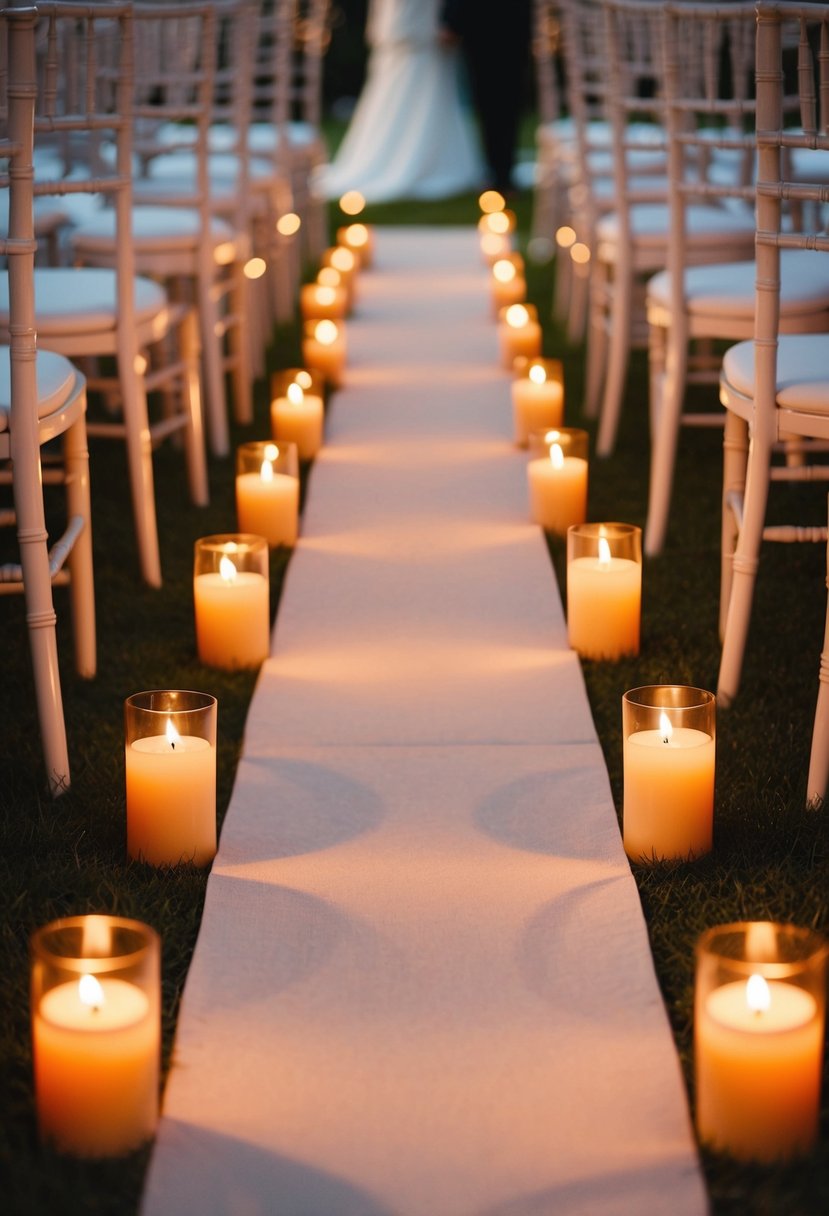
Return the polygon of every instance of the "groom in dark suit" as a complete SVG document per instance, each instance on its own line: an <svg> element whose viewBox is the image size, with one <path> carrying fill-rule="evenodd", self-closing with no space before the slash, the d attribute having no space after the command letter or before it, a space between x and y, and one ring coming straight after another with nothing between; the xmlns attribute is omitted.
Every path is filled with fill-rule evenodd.
<svg viewBox="0 0 829 1216"><path fill-rule="evenodd" d="M531 0L442 0L441 29L444 41L461 43L466 60L474 103L480 122L484 152L490 175L489 185L506 195L513 192L513 173L520 117L524 100L529 61L531 25Z"/></svg>

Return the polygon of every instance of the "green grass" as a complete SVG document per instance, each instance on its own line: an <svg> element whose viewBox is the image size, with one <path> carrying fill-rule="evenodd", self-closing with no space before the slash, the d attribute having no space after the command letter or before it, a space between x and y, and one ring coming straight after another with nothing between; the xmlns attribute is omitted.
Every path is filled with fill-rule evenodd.
<svg viewBox="0 0 829 1216"><path fill-rule="evenodd" d="M0 793L0 1161L3 1211L12 1214L100 1213L121 1216L136 1210L147 1153L110 1164L78 1163L44 1153L37 1148L32 1101L27 1001L29 937L34 928L59 915L107 910L148 920L162 934L165 1066L168 1061L178 1003L199 923L207 875L184 867L160 871L126 861L122 762L124 697L151 687L192 687L215 693L220 701L219 813L227 806L254 678L201 668L195 657L191 596L192 548L197 537L234 526L232 462L210 460L211 506L200 510L188 504L180 455L172 449L157 453L157 492L166 582L159 592L144 588L138 576L121 449L96 443L92 452L95 551L100 657L97 680L80 682L72 672L65 592L57 591L63 686L73 768L72 788L55 804L44 792L22 604L18 597L0 597L0 627L6 642L0 696L3 766ZM635 868L660 983L690 1088L693 945L704 927L735 918L773 918L829 930L829 832L824 814L804 811L804 792L825 607L825 555L821 546L764 548L743 686L737 705L719 716L715 851L697 863ZM625 689L644 683L681 682L715 688L718 659L717 637L720 434L694 430L683 436L670 534L663 556L645 562L642 654L615 664L584 663L585 679L618 806L621 786L620 741L621 697ZM745 1167L709 1153L703 1156L714 1213L816 1214L829 1210L829 1107L825 1105L821 1145L804 1163L776 1168ZM645 366L638 356L632 368L619 443L614 457L591 465L590 516L644 523L648 454ZM565 360L568 423L584 425L580 409L583 350L568 347L550 320L551 267L530 267L530 292L546 322L545 348ZM370 208L366 218L375 223L472 223L478 217L474 198ZM785 487L779 515L825 519L826 497L821 489ZM296 331L290 327L276 335L269 356L272 367L296 363ZM255 426L233 441L267 433L267 392L259 385ZM288 558L283 552L271 559L275 602ZM528 233L530 199L516 201L521 234ZM551 559L560 576L563 566L563 545L550 538ZM13 556L13 538L0 538L0 561Z"/></svg>

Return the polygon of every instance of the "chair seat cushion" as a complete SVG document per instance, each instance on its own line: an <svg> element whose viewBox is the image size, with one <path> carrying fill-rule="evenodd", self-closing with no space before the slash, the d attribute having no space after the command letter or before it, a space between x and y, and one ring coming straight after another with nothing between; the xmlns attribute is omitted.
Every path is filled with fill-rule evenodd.
<svg viewBox="0 0 829 1216"><path fill-rule="evenodd" d="M164 251L197 250L202 221L199 212L192 208L147 205L135 207L132 212L132 236L136 249L144 251ZM72 234L72 246L79 251L104 254L114 249L116 221L114 212L110 209L97 216L95 220L79 226ZM210 217L210 234L214 246L225 245L235 241L234 229L227 222L217 217Z"/></svg>
<svg viewBox="0 0 829 1216"><path fill-rule="evenodd" d="M64 356L49 351L38 350L36 356L37 387L38 391L37 409L38 417L45 417L64 405L71 395L78 378L77 368ZM7 431L11 404L10 351L8 346L0 345L0 431Z"/></svg>
<svg viewBox="0 0 829 1216"><path fill-rule="evenodd" d="M40 339L45 341L48 336L112 331L115 327L117 308L116 275L114 270L93 268L35 268L34 278L36 322ZM134 295L137 324L144 323L166 308L167 298L163 288L149 279L137 276L134 280ZM8 275L3 273L0 277L0 327L8 327L9 301Z"/></svg>
<svg viewBox="0 0 829 1216"><path fill-rule="evenodd" d="M193 152L183 149L157 156L149 163L148 180L153 183L164 180L183 181L195 182L197 173L197 158ZM217 152L209 154L208 171L212 190L214 185L224 189L235 188L240 176L241 168L239 157L231 152ZM274 176L273 165L263 158L252 157L248 163L249 178L253 185L270 183ZM134 196L140 197L141 178L134 182Z"/></svg>
<svg viewBox="0 0 829 1216"><path fill-rule="evenodd" d="M781 407L829 416L829 333L808 335L783 335L779 338L777 368L777 399ZM754 341L745 341L727 349L723 359L723 374L728 383L743 397L753 398L755 381L754 368Z"/></svg>
<svg viewBox="0 0 829 1216"><path fill-rule="evenodd" d="M693 315L717 315L749 320L754 314L756 269L754 260L711 264L686 268L684 275L684 292L687 311ZM829 310L829 263L808 250L786 250L781 253L781 282L780 305L782 317L788 312L801 313L805 311L823 312ZM671 274L667 271L662 271L649 280L647 288L648 300L666 308L670 307Z"/></svg>
<svg viewBox="0 0 829 1216"><path fill-rule="evenodd" d="M704 205L692 205L686 209L686 220L689 243L699 242L709 246L721 242L725 253L736 236L745 236L753 241L755 230L755 220L752 212ZM670 218L670 210L667 204L654 203L633 204L630 210L631 228L634 239L643 245L654 244L664 245L668 237ZM617 243L621 234L618 212L611 212L601 218L597 225L597 235L599 242Z"/></svg>

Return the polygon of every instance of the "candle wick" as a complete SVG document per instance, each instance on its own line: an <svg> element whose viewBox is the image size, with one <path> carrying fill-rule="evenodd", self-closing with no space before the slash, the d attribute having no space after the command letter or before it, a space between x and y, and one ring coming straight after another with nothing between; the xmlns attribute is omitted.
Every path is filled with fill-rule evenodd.
<svg viewBox="0 0 829 1216"><path fill-rule="evenodd" d="M171 741L171 749L174 750L175 750L175 741Z"/></svg>

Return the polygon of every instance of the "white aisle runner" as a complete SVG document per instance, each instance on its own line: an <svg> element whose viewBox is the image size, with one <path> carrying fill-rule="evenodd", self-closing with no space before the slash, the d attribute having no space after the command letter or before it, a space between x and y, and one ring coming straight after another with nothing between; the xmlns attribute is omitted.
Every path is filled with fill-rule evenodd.
<svg viewBox="0 0 829 1216"><path fill-rule="evenodd" d="M143 1216L641 1216L646 1213L698 1214L706 1210L681 1076L576 657L567 649L561 604L541 533L526 522L525 459L512 448L507 377L498 370L496 336L474 230L379 230L377 269L361 277L358 317L351 323L348 386L333 399L326 446L313 470L300 543L289 568L272 647L251 705L243 757L208 888L202 928L186 986L161 1126L147 1182Z"/></svg>

